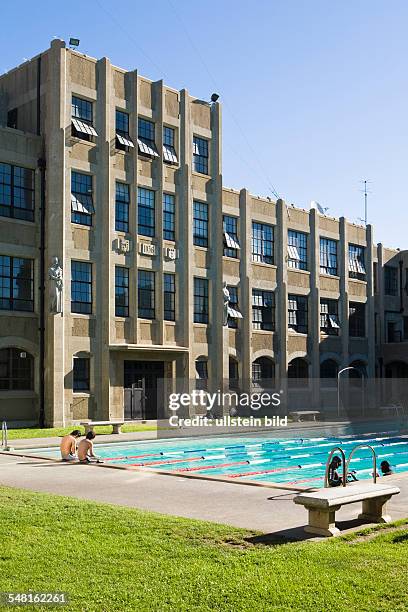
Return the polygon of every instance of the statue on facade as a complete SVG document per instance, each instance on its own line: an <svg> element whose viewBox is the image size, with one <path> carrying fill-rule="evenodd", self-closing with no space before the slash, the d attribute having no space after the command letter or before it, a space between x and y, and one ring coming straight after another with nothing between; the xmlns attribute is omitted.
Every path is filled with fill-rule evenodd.
<svg viewBox="0 0 408 612"><path fill-rule="evenodd" d="M223 320L223 325L226 326L228 325L228 310L230 298L230 293L226 282L224 282L223 285L223 315L224 313Z"/></svg>
<svg viewBox="0 0 408 612"><path fill-rule="evenodd" d="M62 299L63 291L63 271L57 256L52 259L52 264L48 270L49 276L51 280L51 312L56 313L62 313L63 311Z"/></svg>

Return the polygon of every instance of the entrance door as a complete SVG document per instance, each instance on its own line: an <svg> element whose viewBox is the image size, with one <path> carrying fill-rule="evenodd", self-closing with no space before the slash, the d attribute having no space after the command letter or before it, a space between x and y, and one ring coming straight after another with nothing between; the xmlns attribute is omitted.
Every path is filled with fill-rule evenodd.
<svg viewBox="0 0 408 612"><path fill-rule="evenodd" d="M125 409L125 418L130 419L159 419L162 412L163 400L163 392L164 362L152 361L132 361L124 360L124 367Z"/></svg>

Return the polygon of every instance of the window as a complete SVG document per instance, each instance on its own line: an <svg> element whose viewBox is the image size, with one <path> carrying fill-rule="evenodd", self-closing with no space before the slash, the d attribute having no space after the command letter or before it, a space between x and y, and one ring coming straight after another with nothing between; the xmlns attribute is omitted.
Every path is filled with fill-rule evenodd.
<svg viewBox="0 0 408 612"><path fill-rule="evenodd" d="M349 335L352 337L365 337L365 304L361 303L351 302L349 304Z"/></svg>
<svg viewBox="0 0 408 612"><path fill-rule="evenodd" d="M175 284L175 274L165 273L163 278L164 304L164 319L170 321L175 321L175 295L176 291Z"/></svg>
<svg viewBox="0 0 408 612"><path fill-rule="evenodd" d="M0 256L0 310L29 311L34 311L34 290L33 267L33 260L15 257L5 256Z"/></svg>
<svg viewBox="0 0 408 612"><path fill-rule="evenodd" d="M172 127L163 126L163 157L165 162L172 164L177 164L178 160L175 148L175 131Z"/></svg>
<svg viewBox="0 0 408 612"><path fill-rule="evenodd" d="M29 169L4 163L0 163L0 215L2 216L30 221L34 221L34 171Z"/></svg>
<svg viewBox="0 0 408 612"><path fill-rule="evenodd" d="M403 330L404 340L408 340L408 316L404 316L403 319Z"/></svg>
<svg viewBox="0 0 408 612"><path fill-rule="evenodd" d="M129 149L134 147L134 144L130 137L129 132L129 117L128 113L122 111L116 110L116 147L121 150L128 151Z"/></svg>
<svg viewBox="0 0 408 612"><path fill-rule="evenodd" d="M74 357L73 362L73 392L85 392L90 390L90 359L81 357Z"/></svg>
<svg viewBox="0 0 408 612"><path fill-rule="evenodd" d="M274 260L274 227L269 225L253 222L252 225L252 261L257 262L273 264Z"/></svg>
<svg viewBox="0 0 408 612"><path fill-rule="evenodd" d="M130 200L129 189L129 185L124 183L116 182L115 216L115 227L116 231L129 232L129 204Z"/></svg>
<svg viewBox="0 0 408 612"><path fill-rule="evenodd" d="M270 358L266 357L260 357L253 361L252 366L252 381L254 385L258 386L262 386L266 384L273 384L275 374L274 369L274 363Z"/></svg>
<svg viewBox="0 0 408 612"><path fill-rule="evenodd" d="M307 234L300 232L292 230L288 230L288 267L303 270L307 270Z"/></svg>
<svg viewBox="0 0 408 612"><path fill-rule="evenodd" d="M288 295L288 327L293 330L299 333L303 333L307 334L308 330L308 299L306 296L292 295Z"/></svg>
<svg viewBox="0 0 408 612"><path fill-rule="evenodd" d="M376 261L373 265L373 280L374 290L374 294L378 294L378 264Z"/></svg>
<svg viewBox="0 0 408 612"><path fill-rule="evenodd" d="M196 172L208 175L209 174L208 169L209 169L208 160L209 156L208 147L208 140L194 136L193 139L193 170Z"/></svg>
<svg viewBox="0 0 408 612"><path fill-rule="evenodd" d="M320 304L320 329L324 334L333 335L338 335L339 333L340 325L338 313L338 301L331 299L321 299Z"/></svg>
<svg viewBox="0 0 408 612"><path fill-rule="evenodd" d="M302 386L302 380L304 381L308 379L308 373L309 369L308 364L306 360L302 358L295 358L289 363L288 368L288 377L290 386Z"/></svg>
<svg viewBox="0 0 408 612"><path fill-rule="evenodd" d="M224 215L223 218L224 240L224 256L235 258L238 258L238 252L240 248L238 237L237 227L238 223L238 219L232 216Z"/></svg>
<svg viewBox="0 0 408 612"><path fill-rule="evenodd" d="M208 279L202 278L194 277L194 323L208 323L209 318L208 299Z"/></svg>
<svg viewBox="0 0 408 612"><path fill-rule="evenodd" d="M384 268L384 272L385 294L387 295L396 296L398 292L398 270L396 267L385 265Z"/></svg>
<svg viewBox="0 0 408 612"><path fill-rule="evenodd" d="M71 171L71 220L73 223L91 226L92 224L92 215L94 212L92 189L92 176L75 171Z"/></svg>
<svg viewBox="0 0 408 612"><path fill-rule="evenodd" d="M0 390L33 390L33 367L34 361L32 356L27 352L17 348L8 348L0 349Z"/></svg>
<svg viewBox="0 0 408 612"><path fill-rule="evenodd" d="M138 187L138 234L151 237L155 236L155 192L146 188Z"/></svg>
<svg viewBox="0 0 408 612"><path fill-rule="evenodd" d="M320 237L320 273L328 275L337 275L337 242L333 240Z"/></svg>
<svg viewBox="0 0 408 612"><path fill-rule="evenodd" d="M88 262L78 261L71 261L71 312L73 313L92 314L92 264Z"/></svg>
<svg viewBox="0 0 408 612"><path fill-rule="evenodd" d="M359 245L349 244L349 277L354 279L365 280L366 276L365 259L365 248Z"/></svg>
<svg viewBox="0 0 408 612"><path fill-rule="evenodd" d="M148 120L139 117L138 122L138 146L139 152L143 155L150 157L157 157L159 156L155 142L155 127L154 123Z"/></svg>
<svg viewBox="0 0 408 612"><path fill-rule="evenodd" d="M128 317L129 315L129 269L125 267L115 266L115 316Z"/></svg>
<svg viewBox="0 0 408 612"><path fill-rule="evenodd" d="M167 240L175 241L175 196L171 194L163 193L163 238Z"/></svg>
<svg viewBox="0 0 408 612"><path fill-rule="evenodd" d="M72 97L72 136L79 138L83 140L91 141L93 136L97 136L97 132L93 126L93 107L92 102L73 96Z"/></svg>
<svg viewBox="0 0 408 612"><path fill-rule="evenodd" d="M339 371L339 367L336 361L332 359L327 359L320 364L320 378L327 379L336 379Z"/></svg>
<svg viewBox="0 0 408 612"><path fill-rule="evenodd" d="M275 297L273 292L254 289L252 291L252 315L253 329L257 329L270 331L274 331L275 327Z"/></svg>
<svg viewBox="0 0 408 612"><path fill-rule="evenodd" d="M208 380L208 361L206 357L200 357L196 359L195 365L196 371L197 389L206 389Z"/></svg>
<svg viewBox="0 0 408 612"><path fill-rule="evenodd" d="M239 382L239 370L238 361L232 357L230 355L229 360L229 387L233 389L234 389L238 388Z"/></svg>
<svg viewBox="0 0 408 612"><path fill-rule="evenodd" d="M243 318L241 313L239 310L238 286L228 286L229 297L228 312L228 327L233 328L237 328L237 320Z"/></svg>
<svg viewBox="0 0 408 612"><path fill-rule="evenodd" d="M138 270L138 317L142 318L151 319L155 319L155 276L153 271Z"/></svg>
<svg viewBox="0 0 408 612"><path fill-rule="evenodd" d="M18 121L18 108L13 108L7 112L7 127L14 129L18 129L17 123Z"/></svg>
<svg viewBox="0 0 408 612"><path fill-rule="evenodd" d="M208 204L204 202L194 201L193 204L193 241L194 245L199 246L208 247Z"/></svg>

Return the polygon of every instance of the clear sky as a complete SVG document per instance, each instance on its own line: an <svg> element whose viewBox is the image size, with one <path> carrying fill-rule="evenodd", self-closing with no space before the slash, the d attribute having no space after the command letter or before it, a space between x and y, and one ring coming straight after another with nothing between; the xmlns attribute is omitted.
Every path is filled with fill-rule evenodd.
<svg viewBox="0 0 408 612"><path fill-rule="evenodd" d="M252 193L272 196L273 188L290 203L308 209L311 200L318 200L334 216L344 215L354 222L364 215L361 179L370 179L369 220L375 227L375 240L390 246L408 248L408 181L407 177L408 117L408 2L401 0L209 0L199 2L188 0L88 0L79 3L55 0L21 0L17 3L8 2L1 8L2 26L0 73L47 48L53 35L65 39L75 35L81 39L80 51L97 58L107 55L115 65L135 70L154 80L163 78L167 84L178 89L185 88L193 95L207 100L215 90L223 104L223 165L224 185L238 188L247 187Z"/></svg>

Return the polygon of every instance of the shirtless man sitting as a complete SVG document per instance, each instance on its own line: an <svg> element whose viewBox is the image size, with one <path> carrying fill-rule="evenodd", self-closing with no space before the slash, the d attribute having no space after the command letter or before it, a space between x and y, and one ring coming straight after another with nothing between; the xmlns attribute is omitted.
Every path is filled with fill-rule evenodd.
<svg viewBox="0 0 408 612"><path fill-rule="evenodd" d="M93 459L96 462L101 462L95 455L93 451L93 441L96 435L94 432L91 431L87 433L85 438L79 443L78 448L78 458L81 463L91 463Z"/></svg>
<svg viewBox="0 0 408 612"><path fill-rule="evenodd" d="M61 456L63 461L73 461L77 460L77 440L82 434L80 430L74 430L69 434L62 437L60 444L60 448Z"/></svg>

